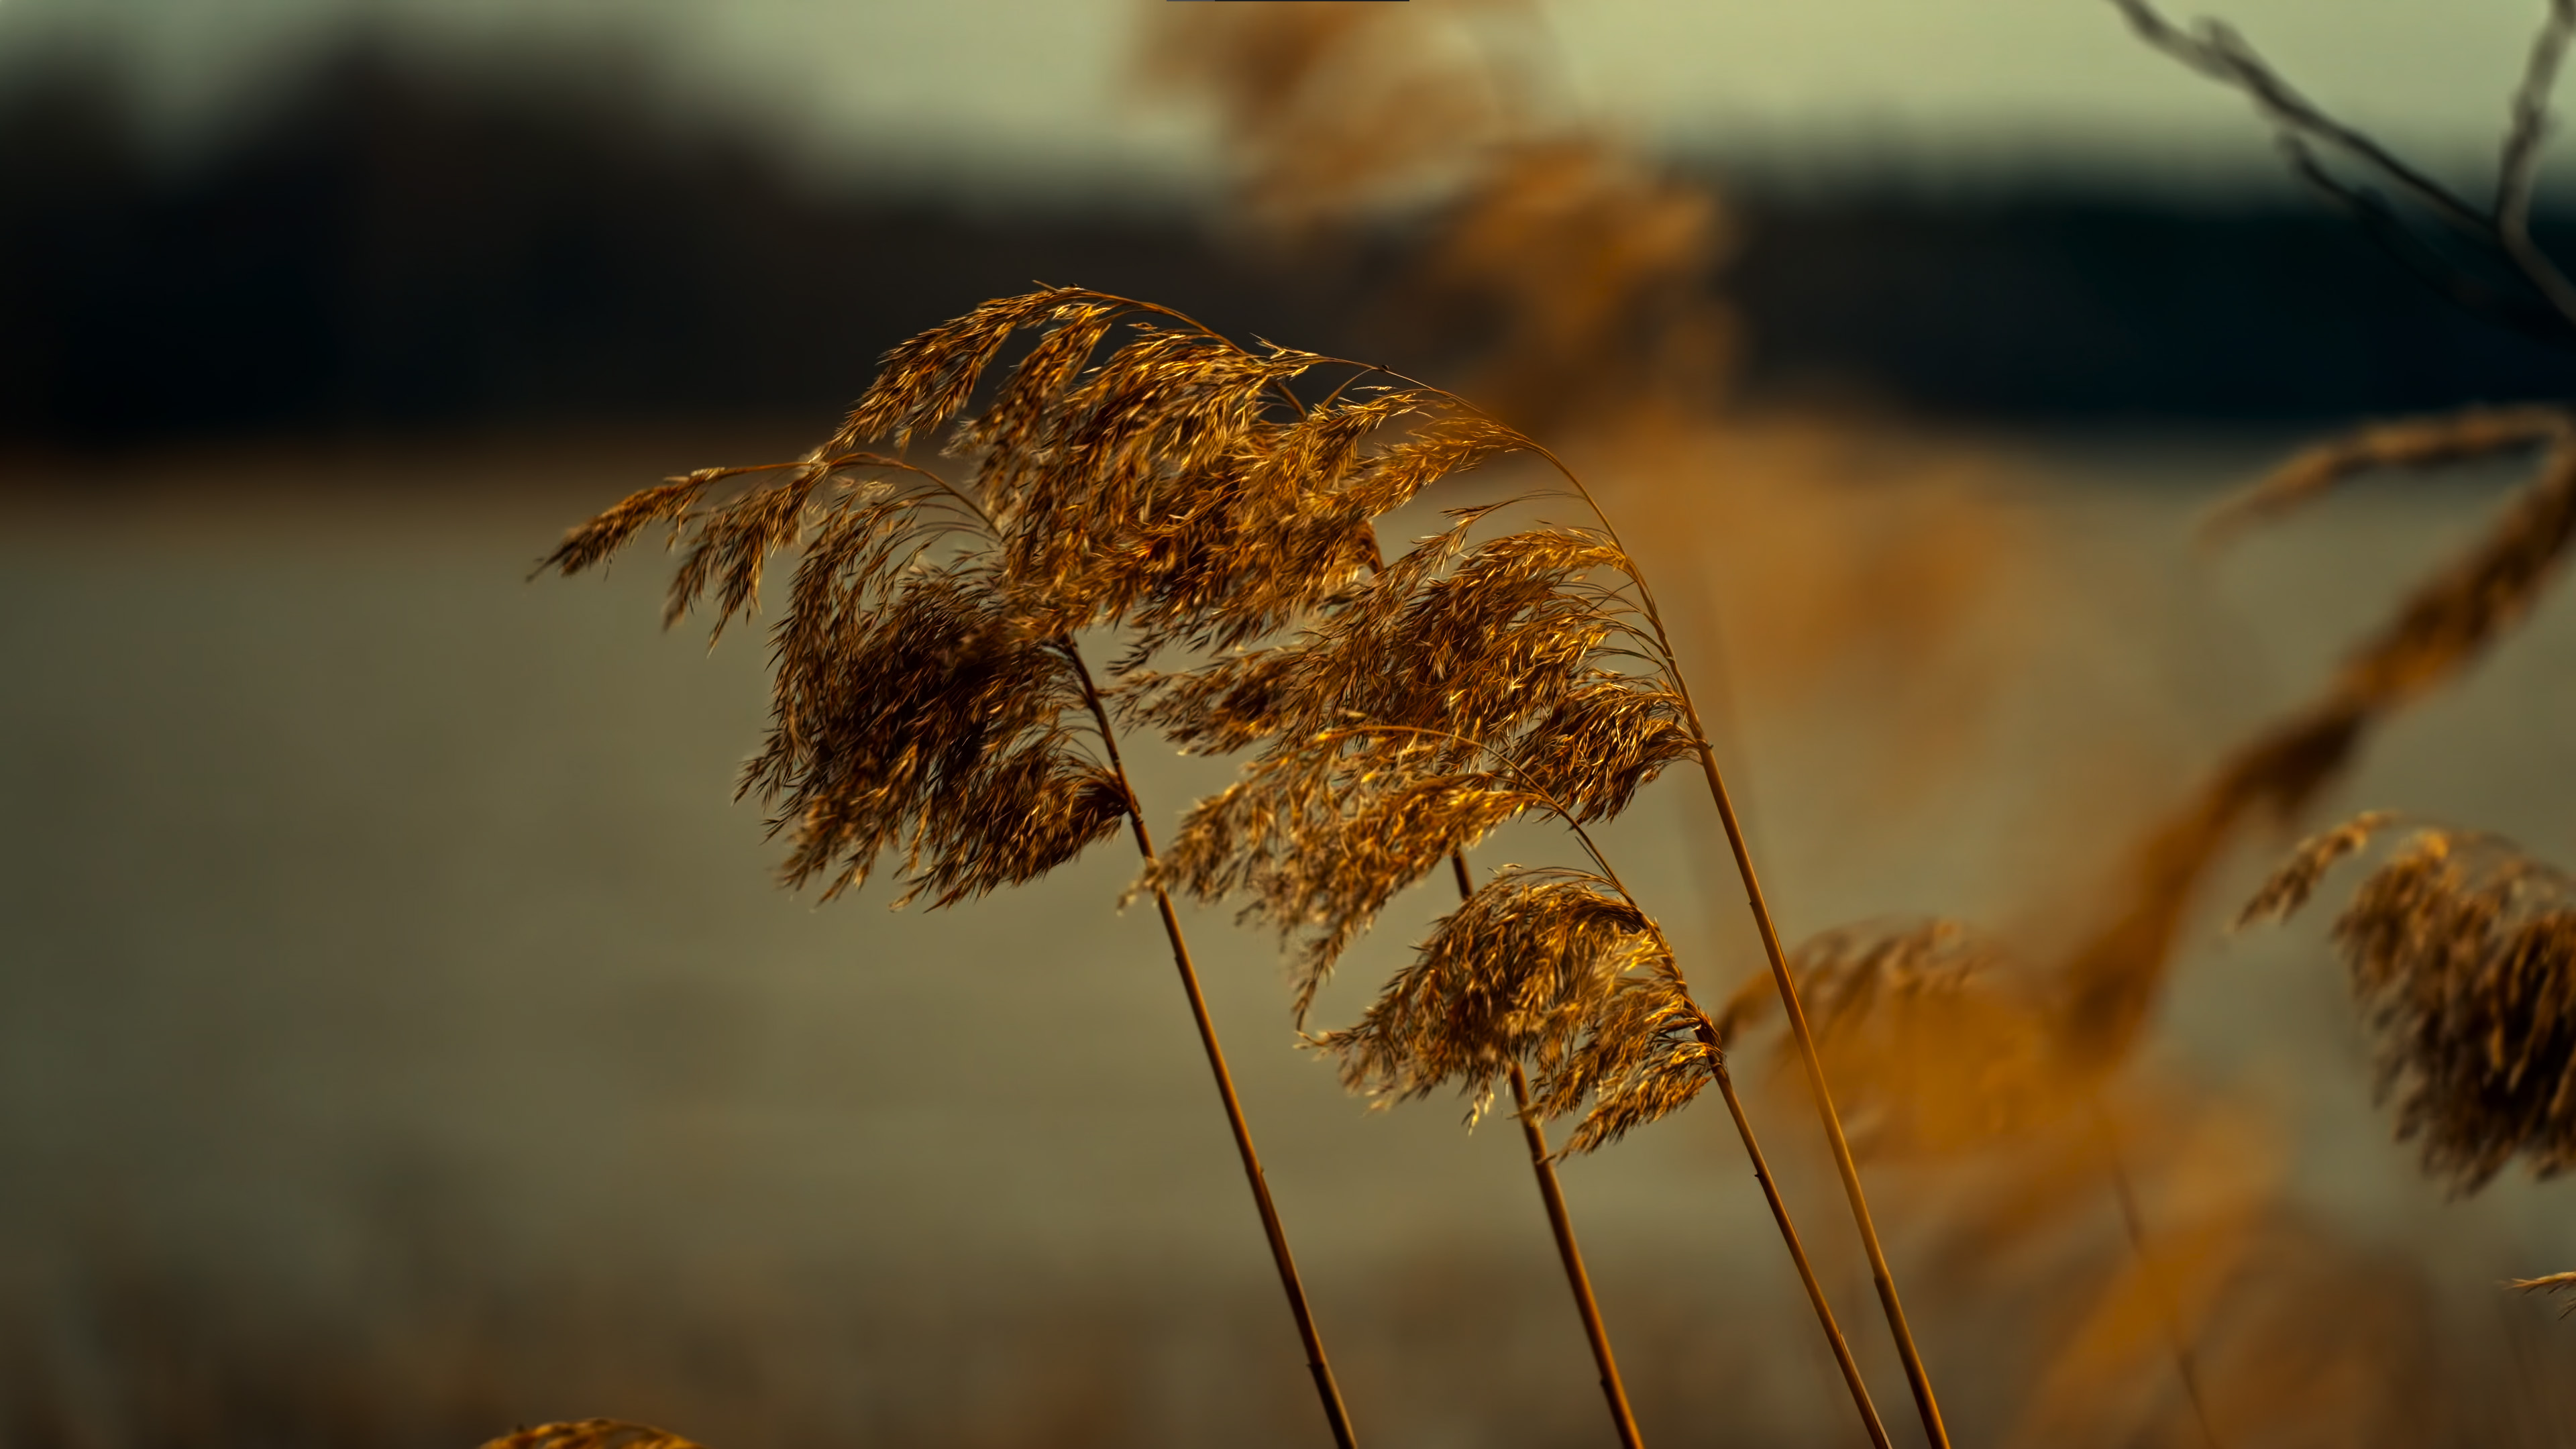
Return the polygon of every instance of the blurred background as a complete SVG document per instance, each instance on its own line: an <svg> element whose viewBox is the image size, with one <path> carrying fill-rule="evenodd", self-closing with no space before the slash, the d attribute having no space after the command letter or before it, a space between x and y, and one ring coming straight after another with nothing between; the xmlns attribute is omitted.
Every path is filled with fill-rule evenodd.
<svg viewBox="0 0 2576 1449"><path fill-rule="evenodd" d="M757 808L730 798L766 708L760 642L658 630L658 563L640 552L602 579L525 581L562 529L667 472L801 453L903 336L1038 278L1168 302L1233 335L1377 359L1459 386L1556 442L1598 481L1671 597L1789 935L1919 913L1972 920L2044 964L2119 904L2143 839L2496 512L2526 458L2383 479L2224 549L2194 540L2202 511L2301 444L2374 417L2567 396L2569 349L2511 306L2465 309L2287 173L2246 103L2153 53L2087 0L1570 0L1206 6L1038 0L0 0L0 1445L470 1445L517 1424L600 1413L658 1422L712 1445L1314 1444L1324 1439L1154 923L1113 909L1130 869L1110 848L1032 888L939 916L781 893ZM2576 1266L2576 1198L2516 1174L2454 1199L2392 1135L2322 919L2229 937L2234 907L2300 830L2373 806L2505 832L2544 858L2576 862L2576 616L2554 594L2487 659L2383 728L2303 816L2249 823L2206 863L2119 1077L2125 1185L2017 1196L2013 1141L1864 1161L1961 1444L2564 1444L2576 1438L2576 1328L2497 1282ZM1612 1443L1513 1131L1438 1102L1371 1114L1296 1044L1275 952L1211 912L1192 923L1251 1116L1364 1438L1406 1446ZM1565 1173L1649 1441L1778 1445L1859 1443L1723 1116L1707 1103ZM2541 3L2236 0L2228 15L2315 98L2462 186L2481 187ZM1759 965L1712 821L1679 781L1621 822L1613 845L1714 997ZM1885 1407L1905 1396L1797 1091L1755 1102ZM1346 1022L1440 903L1402 902L1318 1012ZM1148 760L1142 785L1164 811L1223 781L1222 762ZM2575 177L2550 167L2536 231L2576 243ZM1562 848L1532 830L1481 853L1488 865Z"/></svg>

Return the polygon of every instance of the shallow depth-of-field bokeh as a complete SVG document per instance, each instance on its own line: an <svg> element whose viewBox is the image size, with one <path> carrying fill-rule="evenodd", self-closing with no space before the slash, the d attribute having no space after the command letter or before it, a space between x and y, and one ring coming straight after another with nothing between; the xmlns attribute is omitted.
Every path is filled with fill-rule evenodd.
<svg viewBox="0 0 2576 1449"><path fill-rule="evenodd" d="M767 643L656 627L666 560L642 547L597 577L528 577L565 528L669 472L801 453L901 336L1038 275L1182 303L1219 329L1432 367L1567 445L1664 589L1787 937L1907 916L1956 916L2045 962L2090 928L2144 833L2480 530L2530 470L2515 458L2380 478L2223 544L2199 531L2208 507L2304 443L2367 413L2564 394L2557 355L2446 307L2332 218L2246 184L1921 187L1899 173L1802 192L1788 151L1742 171L1667 160L1509 88L1405 152L1253 105L1218 21L1168 23L1138 72L1225 119L1202 206L945 196L781 163L753 127L657 111L651 136L620 136L602 92L361 44L190 161L156 155L101 65L25 65L0 104L16 393L0 404L0 1445L469 1445L516 1425L607 1413L727 1445L1317 1444L1316 1414L1149 905L1117 911L1133 860L1106 848L1040 882L940 913L781 892L758 806L729 798L765 722ZM2249 826L2199 891L2112 1106L2136 1131L2124 1178L2020 1208L2010 1150L1862 1157L1959 1443L2554 1444L2576 1429L2576 1325L2498 1283L2576 1265L2570 1191L2513 1172L2456 1200L2395 1140L2322 912L2231 935L2234 912L2298 835L2369 807L2500 832L2565 865L2576 745L2576 605L2555 593L2456 680L2397 714L2297 821ZM1444 1098L1372 1113L1295 1034L1275 943L1204 909L1188 921L1249 1114L1363 1439L1432 1447L1610 1442L1514 1127ZM1645 1436L1663 1444L1860 1442L1722 1109L1708 1101L1562 1173ZM1607 831L1712 1001L1761 970L1725 846L1700 799L1669 791ZM1891 1425L1905 1395L1793 1067L1761 1037L1736 1068ZM1447 904L1435 885L1400 900L1318 1004L1315 1026L1346 1025ZM1132 763L1158 831L1228 769L1144 744ZM1390 544L1481 494L1453 482L1396 518ZM1392 49L1394 73L1451 74L1456 54ZM1510 826L1479 866L1552 847ZM1408 187L1467 198L1425 222Z"/></svg>

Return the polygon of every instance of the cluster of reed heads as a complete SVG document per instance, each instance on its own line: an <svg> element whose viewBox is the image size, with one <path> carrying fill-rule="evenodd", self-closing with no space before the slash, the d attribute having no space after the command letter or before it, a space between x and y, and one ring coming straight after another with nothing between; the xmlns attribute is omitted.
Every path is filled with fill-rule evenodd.
<svg viewBox="0 0 2576 1449"><path fill-rule="evenodd" d="M1312 221L1458 158L1437 139L1484 114L1488 140L1431 246L1443 276L1503 297L1512 337L1482 374L1495 408L1380 367L1229 337L1167 307L1067 286L998 299L898 346L831 440L789 463L698 471L637 494L570 534L546 563L572 574L661 529L680 550L666 618L707 610L718 635L758 605L772 560L793 559L776 624L770 734L740 782L786 842L785 881L836 895L888 872L906 899L948 907L1037 877L1124 831L1168 941L1331 1434L1359 1440L1205 1006L1174 897L1227 905L1284 943L1300 1031L1334 970L1404 891L1441 876L1459 895L1355 1022L1306 1035L1353 1089L1390 1102L1458 1091L1471 1121L1509 1098L1619 1441L1643 1443L1555 1169L1719 1090L1866 1438L1893 1435L1760 1143L1729 1057L1767 1045L1815 1120L1926 1443L1950 1442L1926 1346L1918 1344L1858 1168L1899 1186L1922 1259L2016 1312L2015 1270L2082 1286L2047 1300L2041 1372L2012 1405L2018 1443L2403 1442L2413 1380L2354 1375L2361 1334L2430 1332L2361 1315L2320 1326L2301 1307L2357 1271L2282 1199L2243 1116L2147 1061L2142 1046L2209 888L2236 851L2321 801L2384 722L2453 679L2531 612L2576 534L2576 423L2562 406L2478 410L2374 428L2305 453L2230 505L2220 529L2286 515L2361 473L2536 450L2536 474L2481 538L2411 589L2314 696L2267 722L2162 803L2078 929L2036 953L1950 919L1860 922L1784 945L1660 598L1591 487L1533 434L1603 377L1654 406L1617 415L1673 433L1672 400L1724 371L1722 313L1659 308L1722 251L1714 207L1637 169L1597 136L1539 124L1431 60L1376 66L1382 105L1319 105L1362 34L1416 22L1391 7L1255 7L1174 18L1166 41L1226 94L1256 203ZM2545 1176L2576 1162L2576 904L2566 878L2488 836L2423 827L2365 880L2335 928L2405 1134L2432 1175L2472 1192L2518 1157ZM2492 205L2462 202L2305 100L2224 26L2184 31L2141 0L2114 0L2144 40L2252 97L2305 173L2401 242L2408 199L2453 223L2523 286L2474 295L2576 324L2526 226L2543 105L2576 10L2556 0L2533 50ZM1597 831L1670 767L1701 777L1767 969L1718 998L1623 879ZM1160 848L1124 762L1143 742L1240 760L1236 783L1189 808ZM2333 867L2396 823L2376 812L2301 845L2242 913L2245 921L2296 911ZM1553 861L1478 869L1469 856L1510 823L1559 826ZM1652 316L1674 316L1636 373L1567 374ZM565 1449L647 1432L589 1420L502 1442ZM1435 490L1446 524L1425 538L1390 539L1387 519ZM2084 1245L2096 1206L2116 1216L2109 1255ZM1468 503L1469 477L1505 477L1516 492Z"/></svg>
<svg viewBox="0 0 2576 1449"><path fill-rule="evenodd" d="M658 524L683 544L667 613L708 606L718 634L753 606L773 556L796 555L774 646L772 727L742 780L787 840L786 882L837 894L890 867L911 898L946 906L1037 877L1127 827L1169 940L1335 1437L1356 1440L1208 1019L1171 895L1240 903L1243 917L1294 939L1297 1019L1346 951L1400 892L1449 872L1464 896L1355 1026L1314 1036L1354 1087L1395 1099L1460 1087L1479 1111L1509 1082L1623 1437L1638 1438L1561 1204L1539 1122L1574 1117L1570 1151L1590 1151L1682 1107L1712 1083L1733 1097L1715 1019L1696 1000L1664 934L1586 829L1620 813L1667 765L1696 763L1727 829L1793 1021L1795 993L1708 741L1649 585L1580 481L1538 443L1450 393L1376 369L1271 345L1245 347L1172 311L1075 287L996 300L898 347L834 439L790 464L703 470L637 494L571 534L547 562L568 574L595 565ZM1123 762L1121 741L1142 730L1186 751L1248 755L1240 783L1193 808L1159 853ZM1450 512L1447 527L1386 558L1375 524L1432 487L1513 454L1554 465L1562 487ZM1928 1433L1947 1441L1817 1064L1813 1083ZM1570 862L1472 877L1465 856L1505 823L1535 815L1567 828ZM1776 1194L1779 1224L1874 1441L1887 1437ZM1591 511L1589 524L1505 526L1545 499ZM1015 334L1033 337L979 410L966 409ZM938 461L913 461L909 445L945 431ZM1117 650L1098 670L1089 655L1105 635Z"/></svg>

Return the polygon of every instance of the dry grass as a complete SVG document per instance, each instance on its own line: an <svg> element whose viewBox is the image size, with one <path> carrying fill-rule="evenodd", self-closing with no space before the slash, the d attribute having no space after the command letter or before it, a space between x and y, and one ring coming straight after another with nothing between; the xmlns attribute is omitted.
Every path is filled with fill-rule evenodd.
<svg viewBox="0 0 2576 1449"><path fill-rule="evenodd" d="M2022 1442L2266 1442L2374 1398L2346 1356L2297 1356L2267 1254L2286 1221L2240 1115L2139 1077L2138 1046L2205 878L2251 825L2310 805L2382 721L2459 674L2532 609L2576 533L2576 436L2561 408L2490 409L2378 428L2303 455L2221 512L2222 528L2286 513L2361 471L2545 449L2536 477L2477 545L2413 590L2314 700L2248 739L2149 833L2093 931L2059 961L2032 964L1950 922L1854 927L1784 950L1655 593L1583 482L1525 429L1608 396L1618 417L1648 418L1723 372L1723 312L1686 305L1723 241L1716 209L1581 130L1534 123L1529 77L1494 71L1472 85L1436 42L1375 48L1370 37L1452 22L1509 27L1516 5L1351 8L1169 17L1159 64L1219 94L1258 209L1307 230L1390 205L1430 209L1436 285L1509 302L1486 407L1380 368L1227 338L1167 309L1069 287L998 300L898 347L835 439L797 463L686 475L602 514L548 560L569 574L665 522L685 544L670 610L711 606L717 632L757 604L766 559L796 550L769 745L744 776L791 838L787 877L838 893L893 859L911 898L948 906L1043 873L1130 822L1176 953L1184 952L1166 892L1227 901L1293 945L1296 1018L1398 895L1450 862L1464 892L1355 1025L1315 1036L1353 1088L1393 1101L1460 1089L1473 1119L1529 1074L1528 1118L1575 1116L1568 1153L1591 1152L1721 1087L1871 1437L1888 1442L1734 1092L1726 1051L1769 1019L1764 982L1705 1012L1663 934L1591 836L1672 763L1698 761L1752 901L1787 1036L1819 1114L1930 1441L1949 1442L1864 1197L1836 1095L1852 1103L1850 1140L1946 1181L1944 1234L1981 1271L2116 1204L2121 1257L2057 1299L2059 1340L2021 1408ZM2550 1173L2576 1145L2563 879L2503 849L2429 832L2370 878L2338 926L2408 1135L2424 1139L2428 1169L2474 1189L2518 1153ZM2255 97L2307 172L2361 206L2327 163L2356 162L2487 238L2543 300L2576 318L2524 223L2543 100L2576 11L2558 3L2533 50L2493 208L2470 208L2303 100L2224 27L2176 30L2142 0L2117 1L2146 40ZM1505 528L1524 499L1453 511L1450 527L1387 559L1375 523L1441 481L1513 454L1555 467L1594 522ZM1237 785L1192 810L1167 854L1154 853L1118 760L1112 713L1192 751L1253 755ZM1535 815L1565 826L1580 863L1503 870L1471 890L1463 857L1508 823ZM2304 847L2250 909L2286 914L2384 821L2366 819ZM1075 641L1119 630L1116 684L1098 689ZM904 451L934 441L965 467L952 485ZM1036 334L1007 376L991 376L1019 333ZM2346 1416L2353 1442L2401 1420ZM1462 163L1460 133L1501 161Z"/></svg>
<svg viewBox="0 0 2576 1449"><path fill-rule="evenodd" d="M1542 447L1447 392L1280 346L1246 350L1179 316L1101 294L1059 288L994 302L896 348L836 439L796 464L694 473L631 499L570 535L548 562L567 573L599 563L645 528L667 520L684 547L668 610L673 619L711 598L717 632L755 606L767 558L801 549L776 641L772 737L743 777L792 837L786 877L837 894L895 855L912 897L947 905L1042 874L1130 819L1177 956L1189 970L1165 888L1250 896L1249 915L1304 932L1299 1014L1341 953L1394 895L1515 816L1539 809L1572 827L1599 875L1507 875L1473 894L1358 1028L1323 1038L1353 1081L1406 1097L1463 1075L1480 1108L1498 1075L1533 1065L1542 1112L1586 1110L1571 1149L1586 1152L1677 1108L1723 1069L1715 1036L1663 943L1582 828L1619 813L1666 764L1696 758L1732 833L1735 824L1650 589L1607 522L1479 535L1497 508L1459 509L1452 526L1383 566L1370 523L1436 481L1508 452L1547 458L1596 517L1588 490ZM1119 707L1188 748L1264 746L1244 783L1191 813L1167 862L1154 856L1118 762L1115 733L1074 637L1104 624L1129 630ZM1041 334L981 412L956 423L948 446L972 471L958 484L869 443L900 448L959 417L1012 332ZM1935 1441L1942 1433L1882 1260L1881 1286ZM1202 672L1150 672L1146 664L1168 650L1218 651ZM1320 367L1345 378L1322 403L1300 404L1291 384ZM1844 1178L1874 1261L1879 1252L1846 1154ZM744 475L764 480L717 503L708 488ZM1107 324L1121 311L1146 314L1113 346ZM1239 1132L1258 1199L1268 1196Z"/></svg>
<svg viewBox="0 0 2576 1449"><path fill-rule="evenodd" d="M1327 603L1316 621L1287 643L1222 659L1197 678L1149 674L1133 681L1130 710L1185 748L1261 747L1241 782L1190 813L1167 864L1147 878L1212 900L1244 896L1243 916L1303 940L1296 967L1300 1017L1339 958L1396 895L1519 815L1542 812L1572 829L1590 868L1574 876L1509 874L1469 895L1354 1029L1320 1039L1342 1057L1346 1081L1401 1098L1459 1080L1480 1112L1511 1063L1536 1069L1539 1111L1582 1114L1569 1150L1588 1151L1677 1109L1723 1071L1714 1032L1669 953L1584 827L1616 815L1668 764L1697 760L1728 831L1791 1017L1803 1021L1728 800L1651 588L1580 480L1539 444L1491 422L1496 445L1546 459L1596 524L1534 527L1477 538L1512 502L1453 510L1454 522ZM1818 1068L1816 1096L1929 1432L1946 1441ZM1855 1401L1876 1422L1854 1375Z"/></svg>
<svg viewBox="0 0 2576 1449"><path fill-rule="evenodd" d="M886 858L897 860L908 900L946 907L1044 874L1129 825L1332 1431L1346 1449L1355 1439L1210 1020L1183 935L1122 761L1113 717L1077 640L1085 630L1124 626L1132 670L1167 648L1224 648L1267 633L1334 597L1377 561L1366 520L1510 442L1507 434L1422 392L1369 386L1302 408L1288 385L1326 359L1273 346L1247 350L1174 312L1083 289L1049 288L992 302L895 347L835 438L791 464L700 470L634 496L571 532L544 564L567 574L600 565L649 526L666 522L681 553L665 613L670 622L711 601L716 635L757 606L768 560L798 554L783 619L772 629L774 680L769 739L740 784L772 805L771 831L789 835L786 882L823 881L825 898L862 884ZM1038 335L975 415L961 418L1014 334ZM966 470L956 482L902 453L940 434ZM1393 421L1439 410L1394 446L1363 447ZM758 480L719 500L715 484Z"/></svg>

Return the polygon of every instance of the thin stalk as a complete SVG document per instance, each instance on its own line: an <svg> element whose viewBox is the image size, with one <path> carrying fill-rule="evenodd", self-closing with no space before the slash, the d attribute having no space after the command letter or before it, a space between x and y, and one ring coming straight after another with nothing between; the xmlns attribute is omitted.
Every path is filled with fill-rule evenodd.
<svg viewBox="0 0 2576 1449"><path fill-rule="evenodd" d="M1508 1067L1515 1117L1519 1121L1561 1261L1598 1369L1599 1379L1620 1442L1625 1449L1642 1449L1642 1440L1578 1244L1543 1128L1530 1107L1528 1081L1517 1059ZM1452 851L1451 860L1462 901L1474 893L1463 853Z"/></svg>
<svg viewBox="0 0 2576 1449"><path fill-rule="evenodd" d="M1793 1032L1891 1332L1895 1340L1932 1449L1952 1449L1927 1371L1910 1329L1862 1187L1844 1129L1833 1106L1818 1051L1753 866L1741 826L1679 665L1650 584L1632 564L1625 570L1638 591L1637 606L1651 631L1639 638L1652 645L1679 698L1708 785L1722 821ZM1584 481L1553 451L1512 429L1532 455L1543 460L1572 486L1618 552L1633 560L1610 517ZM1354 364L1447 398L1465 410L1492 420L1492 414L1456 394L1377 364ZM1811 1294L1850 1376L1847 1349L1810 1277ZM1616 877L1584 831L1560 806L1558 812L1616 887ZM1782 1206L1772 1194L1773 1208L1804 1275L1808 1267ZM1851 1380L1879 1444L1887 1442L1856 1376ZM1754 1149L1748 1122L1737 1112L1748 1150ZM1719 1076L1722 1093L1736 1106L1731 1083ZM1770 1194L1770 1177L1757 1158L1757 1172ZM1711 1030L1707 1036L1713 1052L1720 1050Z"/></svg>
<svg viewBox="0 0 2576 1449"><path fill-rule="evenodd" d="M1862 1187L1842 1123L1833 1106L1819 1054L1762 891L1739 820L1673 650L1650 585L1632 563L1627 572L1639 591L1639 605L1681 703L1708 786L1725 830L1799 1051L1892 1335L1895 1340L1930 1444L1936 1449L1950 1449L1950 1442L1929 1377L1909 1326ZM1531 448L1572 485L1617 549L1633 561L1614 524L1586 484L1556 454L1533 442Z"/></svg>
<svg viewBox="0 0 2576 1449"><path fill-rule="evenodd" d="M1722 1045L1704 1016L1699 1025L1700 1038L1710 1051L1710 1072L1734 1121L1763 1193L1875 1449L1891 1449L1891 1440L1871 1398L1850 1346L1836 1323L1827 1298L1785 1206L1726 1067Z"/></svg>
<svg viewBox="0 0 2576 1449"><path fill-rule="evenodd" d="M1738 819L1700 721L1685 689L1681 696L1702 768L1732 850L1775 982L1815 1100L1892 1335L1895 1339L1927 1436L1934 1449L1949 1449L1950 1442L1929 1377L1905 1316L1892 1273L1871 1216L1844 1128L1833 1106L1820 1055L1781 946Z"/></svg>
<svg viewBox="0 0 2576 1449"><path fill-rule="evenodd" d="M1330 1366L1280 1218L1263 1172L1177 916L1167 892L1157 883L1152 892L1189 1004L1307 1359L1307 1364L1338 1449L1355 1449L1355 1439L1346 1406ZM1080 681L1110 768L1126 797L1134 841L1149 870L1157 863L1149 831L1116 746L1115 732L1087 665L1069 636L1059 640Z"/></svg>
<svg viewBox="0 0 2576 1449"><path fill-rule="evenodd" d="M1693 1002L1700 1036L1711 1052L1712 1074L1727 1102L1791 1256L1805 1282L1820 1323L1839 1360L1865 1424L1879 1449L1888 1449L1886 1434L1842 1333L1819 1286L1783 1201L1779 1198L1763 1156L1724 1067L1723 1048L1707 1018ZM1523 785L1541 798L1577 839L1609 885L1634 907L1639 905L1592 838L1566 807L1526 780ZM1362 726L1346 733L1389 732L1444 738L1484 750L1478 742L1450 732L1407 726ZM1450 858L1462 893L1472 893L1462 853L1453 851Z"/></svg>

